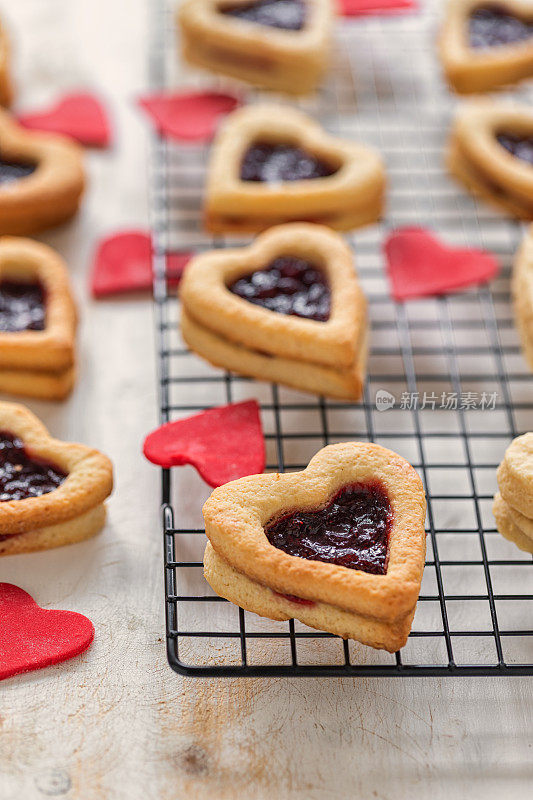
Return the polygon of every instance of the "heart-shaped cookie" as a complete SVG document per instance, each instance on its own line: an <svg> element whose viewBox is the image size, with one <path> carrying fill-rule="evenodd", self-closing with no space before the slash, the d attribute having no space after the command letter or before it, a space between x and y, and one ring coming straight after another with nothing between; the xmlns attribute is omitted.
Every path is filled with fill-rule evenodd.
<svg viewBox="0 0 533 800"><path fill-rule="evenodd" d="M46 228L60 224L71 218L77 211L84 188L85 180L81 147L71 140L51 134L30 131L23 128L5 111L0 110L0 234L26 235L36 233Z"/></svg>
<svg viewBox="0 0 533 800"><path fill-rule="evenodd" d="M358 398L361 394L366 356L366 302L355 273L351 251L339 236L323 226L295 223L273 228L262 234L249 248L213 251L196 256L188 265L180 290L183 307L181 323L184 339L190 347L216 365L264 380L271 380L309 391L340 397Z"/></svg>
<svg viewBox="0 0 533 800"><path fill-rule="evenodd" d="M512 285L512 291L516 323L520 334L524 355L533 371L533 226L531 226L527 233L516 257L513 270Z"/></svg>
<svg viewBox="0 0 533 800"><path fill-rule="evenodd" d="M491 0L449 0L440 41L441 58L448 81L457 92L470 93L487 91L528 78L533 76L533 9L530 0L502 0L496 3Z"/></svg>
<svg viewBox="0 0 533 800"><path fill-rule="evenodd" d="M178 18L180 27L183 57L192 65L240 79L254 85L294 94L303 94L314 91L328 64L334 11L331 0L243 0L187 0L179 6Z"/></svg>
<svg viewBox="0 0 533 800"><path fill-rule="evenodd" d="M210 486L215 487L244 476L263 472L265 465L265 447L258 405L255 400L243 402L210 409L188 418L178 420L162 425L146 438L143 451L148 460L165 468L190 464L196 468L201 476Z"/></svg>
<svg viewBox="0 0 533 800"><path fill-rule="evenodd" d="M83 445L62 442L52 438L39 420L25 406L0 402L0 556L49 548L80 541L96 534L103 526L105 519L104 501L112 489L112 467L108 458L98 451Z"/></svg>
<svg viewBox="0 0 533 800"><path fill-rule="evenodd" d="M18 674L43 668L69 659L84 652L92 643L94 636L94 626L88 618L77 612L42 609L27 592L14 585L0 582L0 681Z"/></svg>
<svg viewBox="0 0 533 800"><path fill-rule="evenodd" d="M70 393L75 380L75 338L77 315L66 265L57 253L47 246L28 239L3 236L0 240L0 391L48 399L62 399Z"/></svg>
<svg viewBox="0 0 533 800"><path fill-rule="evenodd" d="M110 124L106 110L99 98L87 92L77 92L68 94L60 98L49 108L35 112L27 112L18 116L19 123L29 129L59 134L71 137L81 144L91 147L107 148L111 143L112 137Z"/></svg>
<svg viewBox="0 0 533 800"><path fill-rule="evenodd" d="M491 280L498 273L498 263L492 255L484 251L471 249L453 248L441 242L428 231L422 228L406 227L393 232L387 239L384 246L388 265L388 273L394 300L401 301L411 298L443 294Z"/></svg>
<svg viewBox="0 0 533 800"><path fill-rule="evenodd" d="M510 214L523 219L533 219L533 112L530 106L503 104L485 101L467 103L459 110L453 126L448 149L447 161L450 172L471 191Z"/></svg>
<svg viewBox="0 0 533 800"><path fill-rule="evenodd" d="M303 472L250 476L216 489L203 507L208 542L204 563L206 579L217 593L259 615L281 620L294 617L309 625L392 652L405 645L418 599L425 555L425 498L421 480L411 466L396 454L375 444L352 442L328 446L317 453Z"/></svg>
<svg viewBox="0 0 533 800"><path fill-rule="evenodd" d="M385 174L380 156L373 150L363 145L330 136L314 121L298 110L283 106L261 104L245 107L229 115L217 134L210 159L206 197L206 226L214 232L245 232L262 230L276 224L293 221L305 221L321 223L337 230L347 230L374 222L381 216L385 183Z"/></svg>
<svg viewBox="0 0 533 800"><path fill-rule="evenodd" d="M4 27L0 19L0 106L8 107L11 103L13 99L13 93L10 72L10 51L9 40Z"/></svg>

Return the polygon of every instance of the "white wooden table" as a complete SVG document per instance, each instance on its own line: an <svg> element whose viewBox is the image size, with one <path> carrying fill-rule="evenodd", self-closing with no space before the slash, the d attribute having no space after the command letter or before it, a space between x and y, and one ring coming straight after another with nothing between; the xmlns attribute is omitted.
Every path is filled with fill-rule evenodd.
<svg viewBox="0 0 533 800"><path fill-rule="evenodd" d="M0 683L0 800L33 800L53 796L84 800L191 797L208 800L249 797L272 800L447 798L490 800L497 797L528 798L532 795L533 697L531 679L397 679L193 680L180 678L169 670L165 657L160 531L157 504L160 474L139 455L142 438L156 423L155 372L151 306L146 298L94 303L87 295L87 270L95 239L117 228L147 224L146 187L147 128L131 101L146 85L147 2L140 0L20 0L1 4L15 41L20 108L36 107L64 88L94 87L106 96L112 109L117 139L114 150L87 155L91 184L82 213L74 224L44 238L68 259L82 311L79 382L73 397L63 405L29 403L57 437L85 442L103 449L115 461L116 485L106 532L88 543L49 552L3 559L0 563L0 579L25 587L43 607L75 609L88 615L96 626L96 641L85 655L57 666Z"/></svg>

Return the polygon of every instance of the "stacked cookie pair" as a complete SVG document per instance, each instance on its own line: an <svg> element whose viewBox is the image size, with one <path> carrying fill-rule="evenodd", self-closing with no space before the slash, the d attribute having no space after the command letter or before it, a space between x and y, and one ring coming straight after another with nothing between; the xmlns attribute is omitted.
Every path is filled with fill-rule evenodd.
<svg viewBox="0 0 533 800"><path fill-rule="evenodd" d="M503 460L498 469L497 476L500 491L494 497L493 511L499 532L523 551L533 553L533 433L529 432L515 439L507 449Z"/></svg>
<svg viewBox="0 0 533 800"><path fill-rule="evenodd" d="M385 185L385 171L381 157L375 150L365 145L331 136L315 121L296 109L274 104L256 104L235 111L225 120L216 137L210 158L206 191L205 224L209 231L219 233L253 233L284 222L305 221L326 225L335 230L346 231L376 222L383 212Z"/></svg>
<svg viewBox="0 0 533 800"><path fill-rule="evenodd" d="M500 104L488 101L476 101L461 108L455 119L448 147L447 162L450 172L473 193L511 216L527 220L533 219L533 112L529 106Z"/></svg>
<svg viewBox="0 0 533 800"><path fill-rule="evenodd" d="M446 76L451 86L460 93L484 92L533 77L533 7L529 0L448 0L445 19L440 39L440 51Z"/></svg>
<svg viewBox="0 0 533 800"><path fill-rule="evenodd" d="M70 219L78 208L85 182L81 148L73 142L58 136L30 132L21 128L6 111L0 110L0 243L0 392L54 400L64 399L73 388L75 380L75 338L77 314L65 262L50 248L19 236L32 234Z"/></svg>
<svg viewBox="0 0 533 800"><path fill-rule="evenodd" d="M111 492L113 483L111 461L99 451L80 444L65 443L52 438L39 420L22 405L0 402L0 556L11 555L56 547L81 541L97 534L105 524L106 512L104 501Z"/></svg>
<svg viewBox="0 0 533 800"><path fill-rule="evenodd" d="M257 238L252 247L214 251L199 255L189 264L181 286L182 312L181 322L182 334L189 347L215 365L249 376L281 383L298 389L340 398L357 398L361 394L364 378L367 344L366 302L355 273L351 250L338 235L323 226L293 223L272 228Z"/></svg>
<svg viewBox="0 0 533 800"><path fill-rule="evenodd" d="M275 620L297 619L308 625L391 653L405 646L414 615L425 561L425 498L422 483L412 466L395 453L373 443L349 442L327 446L317 453L303 472L250 476L224 485L215 490L203 508L208 543L204 558L204 575L214 591L245 609Z"/></svg>
<svg viewBox="0 0 533 800"><path fill-rule="evenodd" d="M306 94L316 89L328 65L334 16L334 5L331 0L187 0L180 5L178 18L180 25L183 57L188 63L265 88L292 94Z"/></svg>
<svg viewBox="0 0 533 800"><path fill-rule="evenodd" d="M514 217L533 220L533 116L530 106L489 101L474 101L460 109L452 129L447 156L448 169L469 191ZM497 3L490 0L449 0L440 39L440 51L446 77L455 91L466 94L488 91L533 77L533 9L529 0L505 0Z"/></svg>
<svg viewBox="0 0 533 800"><path fill-rule="evenodd" d="M75 382L75 341L77 313L65 262L53 249L30 239L22 238L67 221L78 211L85 184L82 151L78 144L57 135L37 133L23 129L6 110L0 110L0 392L52 400L64 399L70 392ZM112 489L112 465L105 455L84 445L61 442L52 438L39 420L23 406L0 401L0 556L24 553L79 542L98 533L104 525L106 514L104 502ZM0 105L8 106L12 99L8 40L0 22Z"/></svg>
<svg viewBox="0 0 533 800"><path fill-rule="evenodd" d="M0 237L0 391L39 398L61 400L70 393L75 381L75 337L77 316L66 265L56 252L44 245L30 240L16 237Z"/></svg>

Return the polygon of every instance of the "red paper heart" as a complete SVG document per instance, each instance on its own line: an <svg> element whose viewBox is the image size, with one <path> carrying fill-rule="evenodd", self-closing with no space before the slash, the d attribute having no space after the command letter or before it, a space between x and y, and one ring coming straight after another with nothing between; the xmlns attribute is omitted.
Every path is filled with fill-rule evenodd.
<svg viewBox="0 0 533 800"><path fill-rule="evenodd" d="M90 282L92 295L96 298L130 292L151 290L153 281L152 264L152 242L149 234L138 229L114 234L104 239L98 244L93 263ZM177 285L188 262L193 254L189 252L176 252L167 255L166 268L169 285Z"/></svg>
<svg viewBox="0 0 533 800"><path fill-rule="evenodd" d="M94 627L90 620L81 614L69 611L41 609L28 593L16 586L8 583L0 583L0 680L10 677L16 674L43 668L71 658L85 651L94 640Z"/></svg>
<svg viewBox="0 0 533 800"><path fill-rule="evenodd" d="M232 95L213 92L188 92L168 94L157 93L141 97L138 102L140 106L147 110L154 121L160 134L173 139L199 142L208 141L213 137L221 118L235 109L240 103L239 99Z"/></svg>
<svg viewBox="0 0 533 800"><path fill-rule="evenodd" d="M492 255L482 250L452 248L440 242L426 229L415 227L405 227L394 232L387 238L384 247L388 263L388 274L394 299L400 301L409 298L443 294L491 280L498 273L498 263Z"/></svg>
<svg viewBox="0 0 533 800"><path fill-rule="evenodd" d="M415 10L419 7L417 0L339 0L341 15L346 16L381 15L394 14L400 12Z"/></svg>
<svg viewBox="0 0 533 800"><path fill-rule="evenodd" d="M191 417L164 424L150 434L145 440L143 450L145 457L153 463L165 468L190 464L196 468L201 476L210 486L215 487L247 475L262 473L265 467L265 447L258 405L255 399L210 409Z"/></svg>
<svg viewBox="0 0 533 800"><path fill-rule="evenodd" d="M76 93L63 96L50 108L39 112L22 114L18 117L19 121L24 127L36 130L61 134L69 136L84 145L104 148L109 146L111 142L111 134L110 125L106 111L99 99L88 93Z"/></svg>

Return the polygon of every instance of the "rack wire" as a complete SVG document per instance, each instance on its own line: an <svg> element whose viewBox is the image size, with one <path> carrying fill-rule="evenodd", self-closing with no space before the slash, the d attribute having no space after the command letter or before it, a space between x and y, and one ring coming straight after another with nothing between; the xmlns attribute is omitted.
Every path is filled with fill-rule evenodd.
<svg viewBox="0 0 533 800"><path fill-rule="evenodd" d="M166 261L168 252L246 244L246 239L207 236L202 229L201 210L207 148L177 144L155 137L152 149L152 221L154 248L154 293L161 423L222 403L255 397L261 402L269 470L301 470L316 451L328 443L357 439L375 441L400 453L421 473L427 492L427 560L414 625L406 647L392 655L310 629L296 621L281 623L257 617L216 596L202 577L202 559L205 537L200 510L207 492L192 470L162 471L166 629L168 660L175 671L192 676L375 676L533 674L533 559L497 534L491 508L497 467L511 438L533 427L533 379L521 355L509 300L511 260L523 233L521 226L469 197L445 173L443 154L454 102L441 80L434 45L439 2L432 0L416 15L342 21L339 26L337 56L330 78L318 98L299 104L333 133L378 146L386 161L390 184L387 214L380 224L351 234L358 271L370 305L371 347L365 391L361 403L335 402L216 370L186 350L179 336L177 292L167 286ZM492 285L438 298L397 303L391 301L383 271L382 242L388 230L404 225L427 225L452 244L488 248L500 258L502 271ZM226 86L184 70L176 53L172 8L162 0L152 10L151 76L154 89L188 86ZM378 389L394 395L394 407L379 412L374 401ZM246 102L255 102L261 94L249 91ZM532 101L528 88L514 94ZM443 398L452 408L440 408Z"/></svg>

